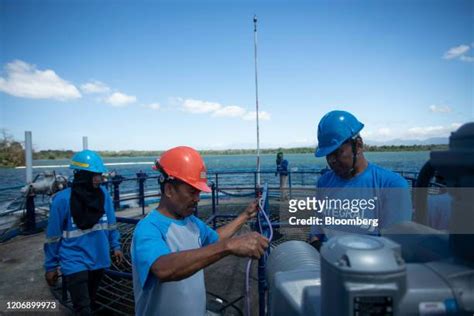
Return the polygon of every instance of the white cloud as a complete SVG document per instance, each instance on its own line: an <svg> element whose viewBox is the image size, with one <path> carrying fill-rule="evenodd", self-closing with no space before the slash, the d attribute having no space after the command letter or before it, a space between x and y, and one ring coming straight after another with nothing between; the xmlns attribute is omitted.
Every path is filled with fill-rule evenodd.
<svg viewBox="0 0 474 316"><path fill-rule="evenodd" d="M443 58L446 59L458 59L465 62L474 62L474 56L470 56L464 55L472 48L470 47L474 47L474 43L472 43L471 46L464 44L454 47L450 49L444 54Z"/></svg>
<svg viewBox="0 0 474 316"><path fill-rule="evenodd" d="M452 111L451 107L447 106L442 106L444 105L439 106L435 105L430 105L429 109L430 109L431 112L440 113L447 113L452 112Z"/></svg>
<svg viewBox="0 0 474 316"><path fill-rule="evenodd" d="M250 111L252 112L247 112L242 118L242 119L247 120L256 120L256 111ZM271 119L271 115L267 112L263 111L259 111L259 120L265 121Z"/></svg>
<svg viewBox="0 0 474 316"><path fill-rule="evenodd" d="M218 117L241 117L246 113L245 109L239 106L226 106L216 110L213 114L213 116Z"/></svg>
<svg viewBox="0 0 474 316"><path fill-rule="evenodd" d="M91 94L94 93L105 93L110 91L110 88L105 84L101 82L96 80L93 80L89 82L82 85L81 84L81 89L83 93Z"/></svg>
<svg viewBox="0 0 474 316"><path fill-rule="evenodd" d="M379 127L381 128L373 127L376 129L372 130L366 129L364 128L360 133L361 137L364 139L368 138L372 140L375 139L379 140L382 139L389 139L392 135L393 137L394 133L393 129L386 127Z"/></svg>
<svg viewBox="0 0 474 316"><path fill-rule="evenodd" d="M184 100L183 98L179 97L169 97L168 99L168 103L170 106L177 107L181 106Z"/></svg>
<svg viewBox="0 0 474 316"><path fill-rule="evenodd" d="M173 106L178 106L182 110L190 113L197 114L209 114L213 117L221 117L240 118L244 120L255 120L255 112L247 111L244 107L233 105L227 106L216 102L212 102L193 99L185 99L177 97L168 98L168 102ZM270 120L270 113L261 110L259 117L260 120Z"/></svg>
<svg viewBox="0 0 474 316"><path fill-rule="evenodd" d="M115 92L105 99L105 102L113 106L118 107L123 107L128 105L129 104L134 103L138 100L135 96L131 96L124 94L120 92Z"/></svg>
<svg viewBox="0 0 474 316"><path fill-rule="evenodd" d="M380 136L386 137L391 135L392 133L390 128L379 128L381 129L377 129L379 130L377 131Z"/></svg>
<svg viewBox="0 0 474 316"><path fill-rule="evenodd" d="M9 63L5 66L6 77L0 77L0 91L18 97L37 99L53 99L63 101L73 99L82 98L79 90L72 84L58 76L54 71L49 69L45 70L38 70L35 65L29 64L20 60L16 60Z"/></svg>
<svg viewBox="0 0 474 316"><path fill-rule="evenodd" d="M445 126L437 125L439 126L434 126L414 127L410 128L407 130L408 134L408 136L413 137L438 137L445 136L449 135L449 133L459 128L462 124L458 123L452 123L451 125Z"/></svg>
<svg viewBox="0 0 474 316"><path fill-rule="evenodd" d="M461 56L465 53L470 49L469 45L462 44L462 45L457 46L450 49L444 54L443 58L446 59L453 59Z"/></svg>
<svg viewBox="0 0 474 316"><path fill-rule="evenodd" d="M214 112L218 110L222 107L219 103L204 101L192 99L185 99L181 104L183 110L187 112L194 113L205 113Z"/></svg>
<svg viewBox="0 0 474 316"><path fill-rule="evenodd" d="M153 103L145 105L145 107L153 110L159 110L161 107L160 103Z"/></svg>

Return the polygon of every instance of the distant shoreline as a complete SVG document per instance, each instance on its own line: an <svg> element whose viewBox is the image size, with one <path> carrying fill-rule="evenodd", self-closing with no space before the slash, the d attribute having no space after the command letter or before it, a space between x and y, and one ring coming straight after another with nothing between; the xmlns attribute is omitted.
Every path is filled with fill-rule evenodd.
<svg viewBox="0 0 474 316"><path fill-rule="evenodd" d="M445 145L423 145L373 146L365 146L365 152L411 152L422 151L445 150L449 149L447 144ZM162 151L145 151L126 150L122 151L97 151L103 158L115 158L119 157L126 158L133 157L158 156L164 152ZM35 152L33 156L34 160L45 160L68 159L75 153L71 150L42 150L44 151ZM280 151L286 154L295 154L314 153L315 147L300 147L296 148L281 148L261 149L260 154L275 154ZM256 149L227 149L225 150L198 150L203 155L231 155L256 154Z"/></svg>
<svg viewBox="0 0 474 316"><path fill-rule="evenodd" d="M449 145L436 145L413 145L369 146L365 145L365 152L408 152L431 151L447 150ZM124 150L122 151L98 151L101 156L105 158L121 158L148 157L152 156L157 157L163 153L163 151L146 151ZM43 150L33 153L33 160L51 160L70 159L75 152L71 150ZM297 148L281 148L261 149L260 153L263 155L268 154L275 154L281 151L285 154L313 154L316 147L299 147ZM256 149L229 149L225 150L198 150L203 155L220 155L224 156L235 155L256 155ZM4 153L2 157L0 154L0 167L10 168L13 167L24 166L24 153L20 147L15 154L17 159L7 159L10 157L8 153Z"/></svg>

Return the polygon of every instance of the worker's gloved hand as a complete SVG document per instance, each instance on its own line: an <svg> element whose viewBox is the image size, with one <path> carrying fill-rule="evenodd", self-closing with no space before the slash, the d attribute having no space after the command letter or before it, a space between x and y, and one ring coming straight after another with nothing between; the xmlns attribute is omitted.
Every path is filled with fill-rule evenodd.
<svg viewBox="0 0 474 316"><path fill-rule="evenodd" d="M57 282L59 274L57 270L52 270L54 271L49 271L45 273L45 278L49 286L54 286Z"/></svg>
<svg viewBox="0 0 474 316"><path fill-rule="evenodd" d="M254 200L248 205L244 212L244 213L247 217L249 219L253 218L257 215L258 211L258 200Z"/></svg>
<svg viewBox="0 0 474 316"><path fill-rule="evenodd" d="M124 256L122 251L118 249L113 251L113 259L116 264L121 264L124 260Z"/></svg>
<svg viewBox="0 0 474 316"><path fill-rule="evenodd" d="M225 241L227 250L233 254L240 257L250 257L255 259L259 259L263 255L266 248L268 248L269 243L268 239L264 237L256 232L251 233L232 238Z"/></svg>

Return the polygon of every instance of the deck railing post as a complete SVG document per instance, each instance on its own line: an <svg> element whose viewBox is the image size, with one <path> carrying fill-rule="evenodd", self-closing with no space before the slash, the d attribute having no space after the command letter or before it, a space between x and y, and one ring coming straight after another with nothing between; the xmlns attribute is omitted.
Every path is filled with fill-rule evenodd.
<svg viewBox="0 0 474 316"><path fill-rule="evenodd" d="M292 174L290 170L288 173L289 192L289 197L291 200L292 196Z"/></svg>
<svg viewBox="0 0 474 316"><path fill-rule="evenodd" d="M215 176L215 189L217 190L216 199L216 205L220 204L219 203L219 196L218 192L219 186L219 182L218 173L216 173Z"/></svg>
<svg viewBox="0 0 474 316"><path fill-rule="evenodd" d="M27 193L26 204L26 211L27 209L26 216L26 233L34 233L36 230L36 225L35 204L35 200L34 202L35 195L32 189L29 189Z"/></svg>
<svg viewBox="0 0 474 316"><path fill-rule="evenodd" d="M137 175L137 179L139 187L139 205L142 209L142 215L144 215L145 211L145 192L144 188L146 179L148 175L140 170L141 171L136 174Z"/></svg>
<svg viewBox="0 0 474 316"><path fill-rule="evenodd" d="M212 192L211 194L212 198L212 208L213 224L213 228L216 229L216 220L215 216L216 214L216 187L214 183L213 182L211 186Z"/></svg>
<svg viewBox="0 0 474 316"><path fill-rule="evenodd" d="M257 193L255 194L259 194L257 192L257 173L255 170L254 175L254 191Z"/></svg>
<svg viewBox="0 0 474 316"><path fill-rule="evenodd" d="M123 179L124 178L120 175L117 174L112 177L113 189L113 194L114 200L113 198L115 212L116 210L117 212L120 208L120 184L122 183Z"/></svg>

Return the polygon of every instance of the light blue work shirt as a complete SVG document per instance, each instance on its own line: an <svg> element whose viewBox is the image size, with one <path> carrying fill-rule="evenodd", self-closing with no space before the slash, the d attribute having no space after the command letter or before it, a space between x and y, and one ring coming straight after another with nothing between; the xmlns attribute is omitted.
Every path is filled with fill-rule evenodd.
<svg viewBox="0 0 474 316"><path fill-rule="evenodd" d="M318 181L317 186L317 199L334 199L343 201L347 200L360 206L349 209L345 208L339 208L327 209L317 215L324 217L328 216L339 219L377 219L377 226L369 225L314 225L311 229L310 237L315 236L322 240L332 235L337 235L337 232L345 232L363 234L380 235L380 229L389 227L397 223L405 221L411 221L412 217L412 203L407 181L399 175L369 162L366 169L361 173L350 179L343 179L337 175L331 170L323 174ZM362 200L369 201L370 205L364 205Z"/></svg>
<svg viewBox="0 0 474 316"><path fill-rule="evenodd" d="M179 281L160 282L151 270L153 263L162 256L176 252L200 248L218 242L218 234L196 217L192 215L181 220L173 219L163 215L158 210L154 210L137 224L134 234L131 249L132 260L133 282L136 315L156 315L163 316L168 315L172 316L187 315L204 315L206 311L206 295L203 269L187 278Z"/></svg>

